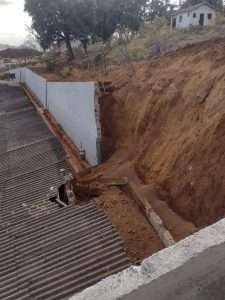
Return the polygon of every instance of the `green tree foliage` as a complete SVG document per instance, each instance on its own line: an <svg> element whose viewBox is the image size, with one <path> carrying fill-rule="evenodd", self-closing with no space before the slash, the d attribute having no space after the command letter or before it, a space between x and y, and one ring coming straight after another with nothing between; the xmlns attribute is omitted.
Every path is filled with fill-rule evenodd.
<svg viewBox="0 0 225 300"><path fill-rule="evenodd" d="M32 28L39 42L43 49L47 49L54 43L59 43L64 42L66 45L71 58L73 58L73 53L71 45L71 40L80 40L86 52L90 36L94 40L101 40L105 43L110 39L118 27L134 32L138 30L142 22L146 19L146 15L151 21L157 16L167 15L170 7L169 0L94 0L25 0L25 9L32 18Z"/></svg>
<svg viewBox="0 0 225 300"><path fill-rule="evenodd" d="M223 9L223 0L204 0L206 1L198 0L186 0L183 4L182 6L184 7L188 7L189 6L194 5L205 2L206 3L210 4L213 7L218 10L222 11Z"/></svg>
<svg viewBox="0 0 225 300"><path fill-rule="evenodd" d="M96 7L95 16L95 32L96 36L101 38L104 42L108 41L116 30L118 26L127 28L131 31L137 31L143 21L144 11L146 0L95 0Z"/></svg>
<svg viewBox="0 0 225 300"><path fill-rule="evenodd" d="M174 10L175 6L173 3L168 0L149 0L147 2L145 14L145 19L148 21L152 23L158 18L166 18L168 21L170 18L171 14Z"/></svg>
<svg viewBox="0 0 225 300"><path fill-rule="evenodd" d="M65 17L67 12L67 3L62 10L59 0L50 1L40 0L25 0L25 11L27 11L32 18L32 28L35 32L38 40L43 49L47 49L53 42L57 42L64 41L67 45L69 52L71 47L70 40L71 32L69 26L65 21Z"/></svg>
<svg viewBox="0 0 225 300"><path fill-rule="evenodd" d="M32 18L32 28L35 33L38 40L43 49L47 49L54 43L59 43L64 42L67 48L71 59L73 58L73 53L71 45L71 41L75 39L79 39L80 36L89 33L90 29L93 25L91 12L93 5L93 0L86 0L82 1L76 0L25 0L25 11L27 11Z"/></svg>
<svg viewBox="0 0 225 300"><path fill-rule="evenodd" d="M127 27L129 30L134 31L138 31L140 27L140 26L144 20L145 13L146 7L146 0L116 0L115 4L118 8L118 14L119 18L118 23L121 26Z"/></svg>

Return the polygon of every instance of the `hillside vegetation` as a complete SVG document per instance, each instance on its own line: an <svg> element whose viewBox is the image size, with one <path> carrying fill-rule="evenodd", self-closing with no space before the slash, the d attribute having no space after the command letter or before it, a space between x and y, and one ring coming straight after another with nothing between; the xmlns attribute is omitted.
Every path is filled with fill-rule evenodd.
<svg viewBox="0 0 225 300"><path fill-rule="evenodd" d="M215 26L207 27L201 27L193 28L189 30L172 30L163 22L156 23L151 25L146 24L141 30L137 37L132 39L127 45L128 52L129 58L133 61L138 61L149 58L153 56L159 56L166 53L176 50L183 47L216 38L225 37L225 19L221 17L217 19L217 23ZM108 55L109 63L119 63L124 62L124 57L125 55L123 49L125 45L120 45L116 44L111 50Z"/></svg>
<svg viewBox="0 0 225 300"><path fill-rule="evenodd" d="M171 30L165 23L165 21L160 21L153 24L145 24L136 35L126 41L114 40L106 46L99 42L93 45L89 45L88 52L88 58L81 47L73 50L75 57L73 62L68 63L66 53L62 52L62 53L52 51L46 54L42 61L34 67L36 70L46 74L55 79L71 79L84 76L89 76L93 71L95 75L97 71L100 77L111 70L114 65L123 64L128 64L132 65L132 62L140 61L160 56L177 50L186 46L195 44L212 39L219 38L225 38L225 20L222 16L218 17L216 25L209 27L199 27L188 30ZM85 70L89 71L83 76Z"/></svg>

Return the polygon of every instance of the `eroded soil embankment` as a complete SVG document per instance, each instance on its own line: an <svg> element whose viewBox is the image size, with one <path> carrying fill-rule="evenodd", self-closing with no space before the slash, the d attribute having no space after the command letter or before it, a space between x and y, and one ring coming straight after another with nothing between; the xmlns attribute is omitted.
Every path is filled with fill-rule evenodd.
<svg viewBox="0 0 225 300"><path fill-rule="evenodd" d="M115 101L109 112L112 124L111 128L113 137L116 142L114 154L111 159L98 169L101 172L109 173L114 176L126 175L130 177L142 179L142 191L158 208L163 215L163 205L168 207L179 216L199 227L212 223L225 215L225 75L225 40L216 40L189 47L157 60L134 65L135 73L129 78L129 67L118 67L113 70L110 77L116 87L113 97Z"/></svg>
<svg viewBox="0 0 225 300"><path fill-rule="evenodd" d="M104 114L104 120L110 120L110 125L104 131L114 143L114 149L112 157L105 163L93 170L89 176L98 182L98 175L119 178L125 176L139 183L140 189L161 217L170 231L177 240L186 236L198 228L212 223L225 215L225 177L225 144L224 140L225 132L225 40L213 40L179 50L175 53L153 60L126 66L113 67L107 76L86 72L77 72L69 79L80 80L111 80L116 88L110 99L110 108L105 103ZM105 189L102 195L97 198L97 203L107 211L111 219L120 226L120 231L128 241L133 239L134 233L129 228L131 221L123 218L129 207L127 200L122 194L118 195L111 189ZM146 245L142 244L138 253L144 256L150 255L149 245L155 243L155 238L152 234L152 240L148 242L149 232L144 238ZM144 228L134 229L138 234L136 240L141 239ZM132 247L135 252L135 238Z"/></svg>

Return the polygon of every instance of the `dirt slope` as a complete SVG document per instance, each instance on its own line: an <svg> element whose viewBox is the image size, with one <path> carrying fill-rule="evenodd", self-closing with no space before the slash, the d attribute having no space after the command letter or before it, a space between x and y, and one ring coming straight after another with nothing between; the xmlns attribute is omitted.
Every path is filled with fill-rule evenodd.
<svg viewBox="0 0 225 300"><path fill-rule="evenodd" d="M225 39L218 39L187 47L157 59L153 59L128 66L124 65L112 67L107 76L94 72L83 72L75 70L66 80L112 80L115 90L112 95L105 98L103 102L104 125L108 119L110 126L103 130L113 141L113 155L109 160L92 171L93 180L100 174L117 178L126 176L138 183L141 191L147 198L177 240L183 238L198 229L214 222L225 215L225 47ZM122 207L119 202L119 197L113 196L112 191L105 190L103 195L97 201L99 205L108 207L108 213L114 223L120 223L123 218L115 213L116 206L121 215L130 207L125 203ZM149 245L141 246L140 257L149 255L154 250L148 249ZM52 76L59 78L58 74L45 74L46 78ZM127 239L132 242L132 231ZM121 234L125 235L122 226L120 225ZM142 236L142 231L138 229L139 237ZM132 247L136 248L134 239Z"/></svg>
<svg viewBox="0 0 225 300"><path fill-rule="evenodd" d="M225 40L214 40L180 50L157 60L134 65L136 71L129 78L130 67L124 67L114 69L110 76L117 88L114 94L114 104L109 112L110 118L113 122L112 130L116 144L116 150L112 158L102 168L111 173L115 170L114 175L130 174L130 169L123 171L124 166L128 161L132 164L132 168L144 185L145 194L150 198L156 198L164 202L183 218L200 227L215 221L225 214L225 76ZM152 189L155 196L152 197Z"/></svg>

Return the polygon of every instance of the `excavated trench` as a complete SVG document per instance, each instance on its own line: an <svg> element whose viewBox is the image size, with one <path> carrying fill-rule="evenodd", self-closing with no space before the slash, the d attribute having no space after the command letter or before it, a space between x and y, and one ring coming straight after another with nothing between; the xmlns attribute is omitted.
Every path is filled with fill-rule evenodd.
<svg viewBox="0 0 225 300"><path fill-rule="evenodd" d="M128 194L124 192L122 188L124 185L123 178L106 176L97 172L98 167L92 168L84 161L82 161L79 155L79 152L76 147L57 123L53 116L47 112L45 112L40 108L35 99L27 90L25 90L36 109L50 130L55 134L62 144L67 154L67 161L73 172L74 179L72 182L74 198L73 202L80 205L85 204L91 200L95 200L97 207L101 208L109 218L111 222L117 229L124 242L125 249L131 261L136 264L140 263L144 258L163 248L163 245L158 236L145 217L134 200L130 198ZM66 205L64 197L60 197L59 191L51 200L57 203L60 207ZM107 155L110 156L112 152L108 152Z"/></svg>
<svg viewBox="0 0 225 300"><path fill-rule="evenodd" d="M99 181L98 176L120 178L124 176L137 183L141 194L146 197L155 210L160 216L176 240L180 240L201 228L217 221L225 215L224 196L224 146L223 139L225 132L224 122L225 110L224 100L225 94L225 43L224 39L210 41L187 47L157 59L142 63L134 64L135 73L131 79L128 75L129 66L115 67L105 79L113 82L114 90L112 94L104 96L101 100L102 122L104 139L108 141L105 152L104 157L109 159L88 176L94 181Z"/></svg>
<svg viewBox="0 0 225 300"><path fill-rule="evenodd" d="M116 181L126 178L138 185L138 191L149 203L158 214L175 239L179 240L225 216L225 207L224 203L225 189L224 185L225 147L223 140L225 133L224 119L225 115L225 39L218 39L209 41L184 48L156 59L133 64L134 73L130 77L130 66L114 66L108 74L100 76L93 72L78 72L69 79L78 80L97 80L113 82L113 90L100 97L102 136L101 150L104 163L94 168L90 168L76 175L75 190L80 183L78 194L80 201L85 201L90 195L96 199L97 205L103 209L117 227L126 244L130 256L135 261L139 261L157 251L163 247L157 235L142 214L136 204Z"/></svg>
<svg viewBox="0 0 225 300"><path fill-rule="evenodd" d="M164 208L168 207L182 219L191 223L197 228L211 224L224 216L224 189L223 184L224 146L223 142L224 130L224 83L225 79L224 74L225 69L224 60L224 40L216 40L189 47L145 65L140 64L136 70L138 82L133 81L117 91L115 96L120 104L123 112L123 122L127 124L128 128L118 123L117 133L121 132L118 148L127 150L136 172L143 183L142 191L161 213L165 215ZM174 222L174 217L167 221Z"/></svg>

